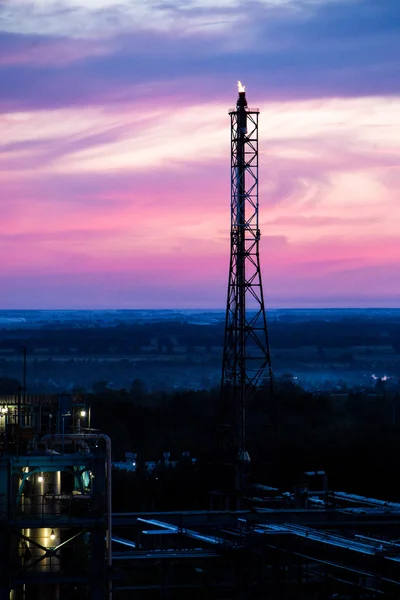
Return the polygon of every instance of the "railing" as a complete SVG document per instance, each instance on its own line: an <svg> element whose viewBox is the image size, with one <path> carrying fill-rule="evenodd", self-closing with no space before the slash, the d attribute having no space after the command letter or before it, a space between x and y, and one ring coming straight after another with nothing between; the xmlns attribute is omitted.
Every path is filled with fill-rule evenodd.
<svg viewBox="0 0 400 600"><path fill-rule="evenodd" d="M0 404L13 405L18 405L19 402L21 406L26 405L49 405L57 403L58 395L56 394L30 394L29 393L20 395L16 394L0 395Z"/></svg>
<svg viewBox="0 0 400 600"><path fill-rule="evenodd" d="M252 107L253 108L247 107L245 107L245 112L250 113L258 113L261 111L259 110L261 109ZM230 108L228 112L231 113L236 113L238 110L237 106L233 108Z"/></svg>
<svg viewBox="0 0 400 600"><path fill-rule="evenodd" d="M94 517L92 510L92 498L90 494L61 494L57 495L43 494L44 495L22 496L21 506L15 509L12 516L18 521L31 520L38 520L43 524L47 521L55 520L53 518L60 518L63 520L70 520L74 518Z"/></svg>

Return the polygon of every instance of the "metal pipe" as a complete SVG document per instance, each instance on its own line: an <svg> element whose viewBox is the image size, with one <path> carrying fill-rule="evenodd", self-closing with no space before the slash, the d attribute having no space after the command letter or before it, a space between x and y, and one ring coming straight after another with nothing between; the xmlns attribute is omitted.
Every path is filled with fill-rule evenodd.
<svg viewBox="0 0 400 600"><path fill-rule="evenodd" d="M62 442L61 453L64 454L64 415L62 415Z"/></svg>
<svg viewBox="0 0 400 600"><path fill-rule="evenodd" d="M329 495L334 499L352 502L368 504L372 506L392 508L395 509L400 509L400 503L382 500L359 495L347 493L340 491L336 491L338 492L333 492Z"/></svg>
<svg viewBox="0 0 400 600"><path fill-rule="evenodd" d="M180 533L187 536L207 543L216 544L221 544L222 539L213 536L209 536L201 534L193 530L188 529L179 527L168 523L153 519L147 519L139 517L137 520L144 523L158 527L162 528L162 531L166 531L172 533Z"/></svg>

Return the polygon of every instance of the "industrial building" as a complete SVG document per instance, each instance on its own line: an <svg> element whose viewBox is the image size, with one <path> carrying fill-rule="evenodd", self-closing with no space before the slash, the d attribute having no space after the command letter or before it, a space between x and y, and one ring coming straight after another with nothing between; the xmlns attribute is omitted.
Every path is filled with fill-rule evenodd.
<svg viewBox="0 0 400 600"><path fill-rule="evenodd" d="M108 436L82 428L89 414L81 396L64 395L56 396L35 396L20 393L15 396L0 397L0 527L1 568L0 583L0 598L31 600L67 598L102 598L107 587L107 571L111 566L111 445Z"/></svg>

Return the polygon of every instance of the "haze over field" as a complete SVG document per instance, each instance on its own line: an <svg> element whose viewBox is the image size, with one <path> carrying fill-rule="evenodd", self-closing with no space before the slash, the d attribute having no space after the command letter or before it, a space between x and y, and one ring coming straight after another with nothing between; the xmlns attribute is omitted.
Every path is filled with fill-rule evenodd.
<svg viewBox="0 0 400 600"><path fill-rule="evenodd" d="M396 0L261 0L255 4L230 0L157 1L71 0L12 0L0 4L0 208L2 216L0 224L0 308L127 308L224 307L229 255L229 108L235 104L237 78L246 84L249 105L260 107L260 173L261 257L267 306L400 306L399 202L400 180L400 3Z"/></svg>
<svg viewBox="0 0 400 600"><path fill-rule="evenodd" d="M99 381L113 389L139 388L154 392L161 391L220 388L225 317L224 310L187 310L0 310L0 392L15 393L22 375L24 348L27 356L28 389L32 393L98 389ZM398 389L400 368L400 309L288 309L272 310L268 312L269 336L275 381L291 379L308 390L338 391L350 386L357 390L374 389L378 379L383 378L388 389Z"/></svg>

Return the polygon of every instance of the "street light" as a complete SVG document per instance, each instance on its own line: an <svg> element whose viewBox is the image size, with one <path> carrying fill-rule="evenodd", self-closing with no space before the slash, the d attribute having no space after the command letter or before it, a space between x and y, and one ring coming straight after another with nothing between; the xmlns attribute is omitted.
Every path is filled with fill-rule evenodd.
<svg viewBox="0 0 400 600"><path fill-rule="evenodd" d="M53 529L52 529L50 534L50 538L53 542L55 538L56 537Z"/></svg>
<svg viewBox="0 0 400 600"><path fill-rule="evenodd" d="M83 418L86 417L86 410L81 410L80 412L80 416Z"/></svg>

